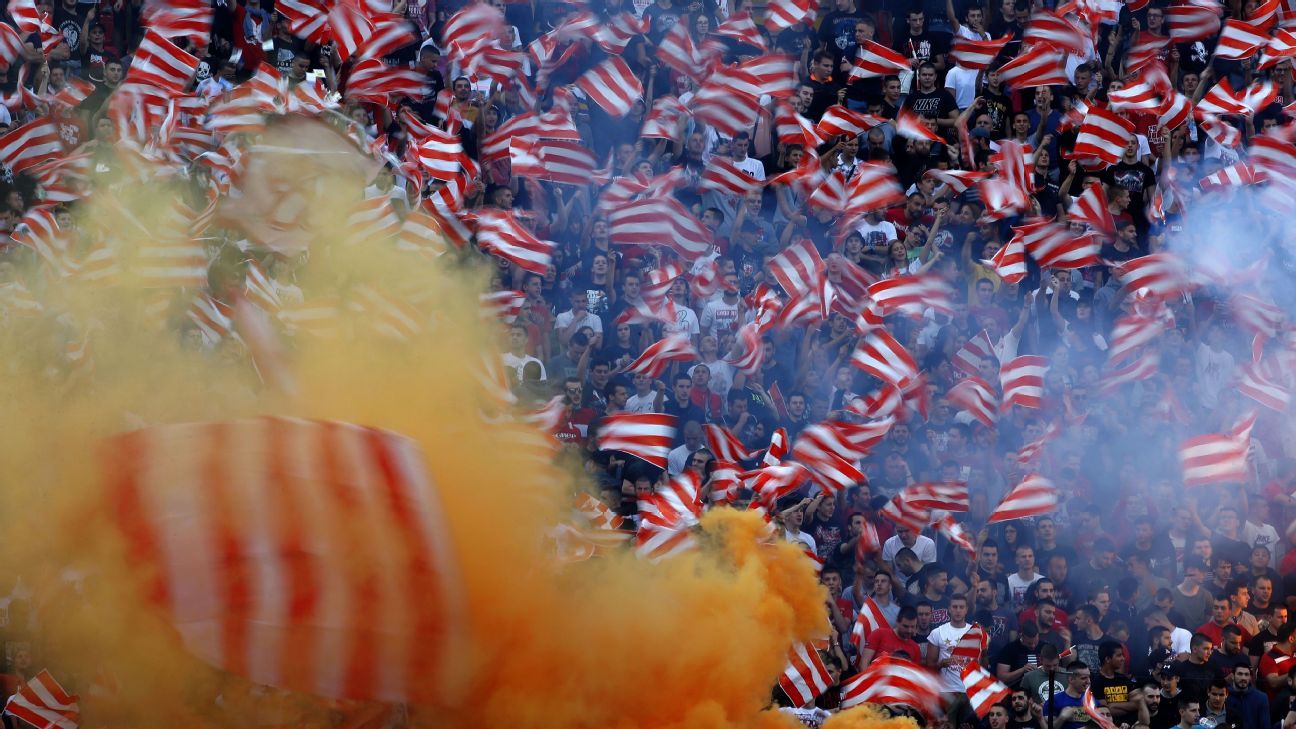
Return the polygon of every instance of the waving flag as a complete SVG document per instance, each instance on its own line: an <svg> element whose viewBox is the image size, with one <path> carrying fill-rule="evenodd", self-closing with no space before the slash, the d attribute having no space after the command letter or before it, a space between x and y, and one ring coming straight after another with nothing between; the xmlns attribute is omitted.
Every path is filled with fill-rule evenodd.
<svg viewBox="0 0 1296 729"><path fill-rule="evenodd" d="M965 665L962 672L962 679L967 697L974 711L979 718L984 719L992 707L1002 702L1011 695L1011 689L997 680L988 672L977 663L972 662Z"/></svg>
<svg viewBox="0 0 1296 729"><path fill-rule="evenodd" d="M636 552L638 556L655 562L697 548L697 543L693 535L701 512L701 505L698 495L700 487L699 477L695 472L687 471L672 479L668 487L641 497L638 503L638 510L641 518L636 537Z"/></svg>
<svg viewBox="0 0 1296 729"><path fill-rule="evenodd" d="M769 271L777 283L790 295L814 290L823 274L825 264L812 242L807 239L786 248L768 262Z"/></svg>
<svg viewBox="0 0 1296 729"><path fill-rule="evenodd" d="M445 662L455 652L433 649L461 635L462 600L435 486L428 480L417 444L397 434L344 423L275 418L158 426L114 436L104 446L104 475L111 516L126 540L128 558L140 573L150 575L145 594L161 610L189 651L211 664L256 683L337 698L383 701L438 701L444 699L427 676L455 669ZM385 616L379 625L373 621L375 605Z"/></svg>
<svg viewBox="0 0 1296 729"><path fill-rule="evenodd" d="M889 623L882 611L871 597L865 597L864 601L854 623L848 641L858 649L862 649L871 633L884 627L889 627Z"/></svg>
<svg viewBox="0 0 1296 729"><path fill-rule="evenodd" d="M850 74L850 79L878 77L911 71L911 66L907 58L898 52L872 41L865 41L864 45L858 47Z"/></svg>
<svg viewBox="0 0 1296 729"><path fill-rule="evenodd" d="M887 383L902 387L918 375L918 367L911 354L885 329L878 329L869 333L857 346L851 357L851 364Z"/></svg>
<svg viewBox="0 0 1296 729"><path fill-rule="evenodd" d="M1080 128L1073 153L1077 158L1098 160L1108 166L1116 164L1121 158L1129 141L1132 137L1135 127L1134 123L1107 109L1091 106Z"/></svg>
<svg viewBox="0 0 1296 729"><path fill-rule="evenodd" d="M1090 689L1086 688L1082 701L1082 706L1084 711L1093 722L1101 729L1117 729L1116 725L1099 711L1094 697Z"/></svg>
<svg viewBox="0 0 1296 729"><path fill-rule="evenodd" d="M941 683L936 674L916 663L893 656L885 656L876 660L857 675L842 681L841 708L846 709L865 703L897 704L914 707L930 717L939 714L941 703Z"/></svg>
<svg viewBox="0 0 1296 729"><path fill-rule="evenodd" d="M3 711L39 729L77 729L80 719L78 697L67 693L46 669L24 684L9 699Z"/></svg>
<svg viewBox="0 0 1296 729"><path fill-rule="evenodd" d="M1016 89L1031 88L1041 86L1064 85L1068 82L1063 65L1064 56L1047 44L1037 44L1031 46L1013 59L999 68L999 76L1004 84Z"/></svg>
<svg viewBox="0 0 1296 729"><path fill-rule="evenodd" d="M667 456L673 445L676 424L674 416L656 413L623 413L604 417L599 430L598 444L601 450L617 450L637 457L664 470L667 466Z"/></svg>
<svg viewBox="0 0 1296 729"><path fill-rule="evenodd" d="M950 402L959 408L968 412L979 422L988 427L994 427L1000 407L999 400L992 387L978 376L969 376L958 383L948 391L947 396Z"/></svg>
<svg viewBox="0 0 1296 729"><path fill-rule="evenodd" d="M1027 476L1007 494L987 520L988 524L1046 514L1055 510L1058 502L1058 494L1055 486L1051 481L1037 474L1032 474Z"/></svg>
<svg viewBox="0 0 1296 729"><path fill-rule="evenodd" d="M954 37L949 55L957 65L967 69L983 71L987 69L1004 47L1014 37L1011 33L1001 38L983 41L971 40L961 37Z"/></svg>
<svg viewBox="0 0 1296 729"><path fill-rule="evenodd" d="M1002 403L1004 407L1015 404L1031 408L1040 408L1044 387L1044 374L1048 367L1047 358L1035 355L1022 355L1004 364L1001 369L1000 376L1003 393Z"/></svg>
<svg viewBox="0 0 1296 729"><path fill-rule="evenodd" d="M614 117L624 117L631 109L635 100L643 97L643 86L623 59L618 56L612 56L581 76L577 84L593 101Z"/></svg>
<svg viewBox="0 0 1296 729"><path fill-rule="evenodd" d="M996 274L1009 283L1019 283L1025 276L1027 271L1025 246L1020 236L1014 236L1010 241L1003 245L991 260L983 262L995 270Z"/></svg>
<svg viewBox="0 0 1296 729"><path fill-rule="evenodd" d="M651 345L633 362L626 366L624 372L630 374L644 374L654 380L658 378L671 362L685 362L697 359L698 355L687 334L675 333L667 336Z"/></svg>
<svg viewBox="0 0 1296 729"><path fill-rule="evenodd" d="M822 659L812 643L799 643L793 647L789 653L789 662L779 680L779 685L796 707L806 706L830 687L832 681Z"/></svg>

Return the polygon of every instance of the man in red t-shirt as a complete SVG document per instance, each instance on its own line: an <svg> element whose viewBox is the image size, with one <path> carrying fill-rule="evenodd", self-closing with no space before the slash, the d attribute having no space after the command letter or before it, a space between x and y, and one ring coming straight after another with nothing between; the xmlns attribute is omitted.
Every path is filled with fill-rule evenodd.
<svg viewBox="0 0 1296 729"><path fill-rule="evenodd" d="M1222 631L1226 626L1235 625L1231 619L1231 605L1228 597L1220 597L1213 601L1211 611L1211 620L1197 628L1196 632L1201 633L1209 637L1214 645L1220 646L1223 641ZM1246 630L1238 626L1241 633L1241 639L1243 644L1249 641L1251 636Z"/></svg>
<svg viewBox="0 0 1296 729"><path fill-rule="evenodd" d="M917 631L917 610L911 606L904 606L898 612L894 628L883 627L871 632L860 654L859 667L862 670L878 657L903 652L908 659L915 661L920 660L919 646L913 639Z"/></svg>

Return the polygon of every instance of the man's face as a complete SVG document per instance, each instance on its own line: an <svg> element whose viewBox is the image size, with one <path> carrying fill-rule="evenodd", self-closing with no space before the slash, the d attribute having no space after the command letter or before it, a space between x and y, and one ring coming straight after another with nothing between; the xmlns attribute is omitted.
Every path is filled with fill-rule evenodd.
<svg viewBox="0 0 1296 729"><path fill-rule="evenodd" d="M122 78L122 67L120 63L115 62L111 62L105 65L105 82L109 85L114 85L120 82Z"/></svg>
<svg viewBox="0 0 1296 729"><path fill-rule="evenodd" d="M1032 549L1027 548L1017 549L1015 562L1019 570L1027 572L1033 572L1035 564L1034 554Z"/></svg>
<svg viewBox="0 0 1296 729"><path fill-rule="evenodd" d="M1037 610L1037 622L1042 631L1051 630L1056 616L1056 608L1052 605L1042 605Z"/></svg>
<svg viewBox="0 0 1296 729"><path fill-rule="evenodd" d="M828 590L831 596L836 597L840 596L842 591L842 583L841 576L835 572L825 572L822 578L822 582Z"/></svg>
<svg viewBox="0 0 1296 729"><path fill-rule="evenodd" d="M889 103L893 102L899 98L901 91L901 86L899 82L895 80L887 81L884 91L885 97Z"/></svg>
<svg viewBox="0 0 1296 729"><path fill-rule="evenodd" d="M927 67L919 71L918 76L920 87L926 90L930 90L935 87L936 77L936 73L933 68Z"/></svg>
<svg viewBox="0 0 1296 729"><path fill-rule="evenodd" d="M682 403L688 401L692 384L691 380L684 378L679 378L674 385L674 394L677 401Z"/></svg>
<svg viewBox="0 0 1296 729"><path fill-rule="evenodd" d="M988 580L982 580L978 582L976 589L976 599L978 607L983 606L988 607L993 604L995 597L995 590Z"/></svg>
<svg viewBox="0 0 1296 729"><path fill-rule="evenodd" d="M1056 528L1054 522L1050 519L1040 520L1037 526L1037 536L1042 539L1050 542L1056 537Z"/></svg>
<svg viewBox="0 0 1296 729"><path fill-rule="evenodd" d="M1235 608L1240 609L1244 609L1248 607L1250 602L1250 595L1249 588L1242 586L1237 591L1233 597L1233 603Z"/></svg>
<svg viewBox="0 0 1296 729"><path fill-rule="evenodd" d="M949 608L950 617L953 622L961 622L967 617L968 607L966 600L959 599L951 601ZM946 577L945 582L949 581Z"/></svg>
<svg viewBox="0 0 1296 729"><path fill-rule="evenodd" d="M922 628L927 628L930 624L932 616L932 608L928 605L924 605L916 607L918 625Z"/></svg>
<svg viewBox="0 0 1296 729"><path fill-rule="evenodd" d="M1100 592L1094 598L1093 603L1099 610L1100 614L1105 615L1110 607L1111 601L1109 593L1105 592Z"/></svg>
<svg viewBox="0 0 1296 729"><path fill-rule="evenodd" d="M805 397L798 395L789 397L787 405L789 413L795 418L799 418L805 413L806 407Z"/></svg>
<svg viewBox="0 0 1296 729"><path fill-rule="evenodd" d="M1251 685L1252 678L1251 674L1251 670L1249 666L1236 666L1232 675L1235 689L1241 692L1247 690Z"/></svg>
<svg viewBox="0 0 1296 729"><path fill-rule="evenodd" d="M993 546L983 546L980 552L979 566L983 569L989 570L994 568L997 563L998 558L997 547Z"/></svg>
<svg viewBox="0 0 1296 729"><path fill-rule="evenodd" d="M1200 585L1204 579L1204 573L1199 569L1191 567L1185 569L1184 574L1185 581L1193 585Z"/></svg>
<svg viewBox="0 0 1296 729"><path fill-rule="evenodd" d="M1228 600L1217 600L1212 603L1211 613L1213 621L1218 625L1223 625L1226 623L1231 611Z"/></svg>
<svg viewBox="0 0 1296 729"><path fill-rule="evenodd" d="M925 18L924 14L920 12L910 12L907 17L908 30L910 34L917 35L922 32Z"/></svg>
<svg viewBox="0 0 1296 729"><path fill-rule="evenodd" d="M1079 667L1074 670L1069 678L1070 687L1074 689L1076 693L1083 694L1085 690L1089 687L1091 678L1089 669L1086 667Z"/></svg>
<svg viewBox="0 0 1296 729"><path fill-rule="evenodd" d="M515 350L520 350L524 348L527 340L527 336L525 330L517 329L510 329L510 346Z"/></svg>
<svg viewBox="0 0 1296 729"><path fill-rule="evenodd" d="M826 79L830 77L832 73L832 63L831 58L821 58L814 63L814 71L816 76L821 79Z"/></svg>
<svg viewBox="0 0 1296 729"><path fill-rule="evenodd" d="M1207 641L1192 650L1192 654L1203 663L1209 660L1210 655L1214 647L1212 642Z"/></svg>
<svg viewBox="0 0 1296 729"><path fill-rule="evenodd" d="M1181 722L1189 726L1195 726L1200 719L1200 705L1196 702L1190 702L1179 710Z"/></svg>
<svg viewBox="0 0 1296 729"><path fill-rule="evenodd" d="M1255 581L1255 597L1257 601L1267 606L1272 597L1273 591L1272 581L1266 578L1260 578Z"/></svg>
<svg viewBox="0 0 1296 729"><path fill-rule="evenodd" d="M1210 687L1207 692L1208 704L1213 711L1218 711L1224 707L1228 693L1226 688L1218 687Z"/></svg>
<svg viewBox="0 0 1296 729"><path fill-rule="evenodd" d="M1223 653L1230 655L1235 655L1241 653L1242 649L1242 639L1240 634L1231 634L1223 637L1222 641Z"/></svg>
<svg viewBox="0 0 1296 729"><path fill-rule="evenodd" d="M917 619L913 618L897 621L896 630L897 636L904 640L909 640L913 638L917 631L918 625Z"/></svg>
<svg viewBox="0 0 1296 729"><path fill-rule="evenodd" d="M991 707L988 717L988 723L991 729L1003 729L1007 726L1008 720L1008 715L1006 710L1001 705L996 705Z"/></svg>

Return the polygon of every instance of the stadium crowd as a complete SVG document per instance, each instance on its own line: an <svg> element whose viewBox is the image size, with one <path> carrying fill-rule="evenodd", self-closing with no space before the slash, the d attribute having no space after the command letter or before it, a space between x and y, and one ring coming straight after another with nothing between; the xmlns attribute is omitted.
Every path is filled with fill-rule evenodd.
<svg viewBox="0 0 1296 729"><path fill-rule="evenodd" d="M638 501L683 473L698 473L705 500L741 508L764 506L784 539L802 544L819 566L833 632L821 657L835 684L812 703L836 710L844 681L889 655L938 669L946 706L936 725L1076 729L1094 720L1081 707L1087 688L1118 727L1296 727L1296 624L1288 620L1296 592L1296 442L1286 408L1291 378L1283 309L1290 266L1283 220L1260 194L1283 186L1250 163L1289 135L1292 80L1282 5L1073 2L834 0L818 8L798 2L493 2L493 12L437 0L372 0L359 6L375 28L405 29L377 58L419 89L348 94L362 67L335 21L331 38L309 26L328 9L302 0L215 0L207 32L168 35L195 62L171 112L213 135L180 165L199 202L223 195L243 129L226 115L257 82L328 108L327 116L386 164L367 191L407 242L408 221L418 216L452 243L444 255L491 258L508 385L525 408L549 406L555 435L629 531L639 525ZM6 317L14 317L14 288L39 289L21 266L52 255L32 244L43 212L71 231L82 194L145 152L136 124L148 110L114 104L164 49L144 31L167 2L39 0L40 33L15 2L4 20L24 38L1 77L0 127L54 122L61 151L15 165L8 141L0 223L13 234L5 250ZM829 484L806 473L771 497L733 471L754 473L824 422L888 424L868 445L848 483ZM665 463L600 446L600 428L610 415L669 414L677 425ZM977 660L1012 692L984 711L968 702L955 649L973 622L988 636ZM1181 457L1187 439L1225 432L1243 440L1244 458L1224 476L1191 476ZM300 256L247 253L274 301L291 306ZM923 484L963 485L952 526L927 509L916 522L904 502ZM991 519L1017 486L1032 477L1047 479L1054 501L1019 518ZM1131 284L1131 262L1150 256L1182 266L1183 285ZM914 372L896 377L863 352L879 331L909 356ZM1038 393L1010 398L1006 364L1042 356ZM27 642L9 640L5 661L19 685L33 664ZM180 318L198 348L219 348L209 317ZM41 162L83 160L71 189L52 183ZM1264 35L1246 55L1228 32L1238 21ZM54 259L89 257L92 241L72 241ZM855 628L866 607L885 619L861 637ZM647 200L642 231L618 213ZM9 631L18 630L20 597L8 609ZM484 36L460 20L486 17Z"/></svg>

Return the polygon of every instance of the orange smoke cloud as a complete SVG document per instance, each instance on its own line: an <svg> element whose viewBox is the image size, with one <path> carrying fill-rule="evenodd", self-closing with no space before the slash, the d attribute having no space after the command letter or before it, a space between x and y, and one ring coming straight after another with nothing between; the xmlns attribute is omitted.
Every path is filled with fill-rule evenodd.
<svg viewBox="0 0 1296 729"><path fill-rule="evenodd" d="M322 129L299 124L269 138L257 168L276 171L266 182L267 195L293 180L300 186L288 212L257 198L244 208L249 229L270 218L267 237L281 251L307 244L311 253L297 280L307 300L346 296L366 283L422 312L422 333L399 343L371 334L373 312L341 309L338 338L294 338L283 369L295 382L295 395L278 394L261 385L237 342L203 355L182 348L174 327L158 324L157 292L128 279L112 287L88 287L74 281L42 280L35 268L19 271L46 302L45 315L4 326L0 338L14 356L0 389L5 399L0 467L16 477L2 494L0 518L8 538L0 558L5 574L21 574L39 615L40 657L70 689L82 691L87 726L317 725L337 718L335 703L262 689L212 669L179 649L176 637L146 602L104 508L93 451L105 436L143 425L237 418L265 414L331 419L394 430L420 443L444 508L467 607L451 705L411 707L409 719L416 727L769 727L797 725L787 714L769 710L771 691L792 644L826 635L825 594L799 547L762 543L766 527L756 514L717 510L703 516L702 550L654 564L638 559L628 550L573 565L555 565L545 533L568 514L572 496L585 482L547 460L548 443L536 429L510 421L482 377L485 358L498 358L497 327L482 322L477 303L486 268L395 250L382 243L347 239L344 200L360 198L355 177L324 173L347 167L332 145L327 163L281 149L306 146ZM136 193L94 203L81 223L128 259L175 190L153 182ZM74 376L60 353L92 325L93 372ZM242 255L227 247L219 252L215 279L228 278ZM835 719L834 728L877 724L853 712ZM352 719L383 715L385 707L351 707ZM309 219L309 236L284 223ZM103 692L88 690L95 677L108 677ZM67 567L84 576L71 588ZM238 218L236 201L221 214Z"/></svg>

